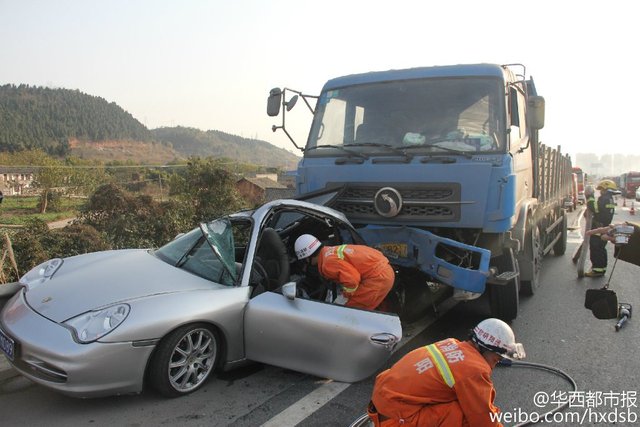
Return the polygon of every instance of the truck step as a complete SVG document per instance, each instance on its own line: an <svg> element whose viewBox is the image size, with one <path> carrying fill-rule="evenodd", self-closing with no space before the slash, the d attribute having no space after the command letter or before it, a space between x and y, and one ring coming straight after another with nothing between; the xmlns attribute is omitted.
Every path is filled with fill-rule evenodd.
<svg viewBox="0 0 640 427"><path fill-rule="evenodd" d="M487 280L488 283L499 285L504 285L508 284L511 280L517 277L519 273L514 271L506 271L494 276L490 276Z"/></svg>
<svg viewBox="0 0 640 427"><path fill-rule="evenodd" d="M517 277L518 276L518 272L512 271L505 271L496 276L496 279L507 282Z"/></svg>

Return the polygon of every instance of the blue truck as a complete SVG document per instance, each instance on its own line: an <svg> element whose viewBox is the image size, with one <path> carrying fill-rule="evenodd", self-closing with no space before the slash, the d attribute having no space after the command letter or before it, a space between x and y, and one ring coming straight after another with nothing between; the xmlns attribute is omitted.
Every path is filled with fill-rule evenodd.
<svg viewBox="0 0 640 427"><path fill-rule="evenodd" d="M344 213L368 243L382 250L400 271L394 291L398 312L406 318L417 318L448 297L467 301L487 294L491 315L507 320L517 317L520 294L534 294L539 285L543 257L552 250L556 256L565 254L567 239L567 223L564 200L571 192L571 159L557 148L546 147L539 139L539 131L544 125L544 99L537 94L533 79L527 76L524 65L467 64L362 73L335 78L327 81L318 97L288 88L273 88L268 96L267 113L273 117L281 115L282 123L271 130L282 130L304 155L298 165L296 183L298 197L320 201ZM285 116L301 98L314 116L306 143L301 147L287 130Z"/></svg>

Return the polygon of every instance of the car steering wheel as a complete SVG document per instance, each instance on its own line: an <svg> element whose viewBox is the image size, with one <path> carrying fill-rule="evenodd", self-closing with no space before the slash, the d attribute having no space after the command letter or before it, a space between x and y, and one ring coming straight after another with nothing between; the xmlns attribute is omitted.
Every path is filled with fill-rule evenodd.
<svg viewBox="0 0 640 427"><path fill-rule="evenodd" d="M254 287L260 286L266 291L268 290L269 282L269 278L267 273L265 269L259 261L256 258L253 263L250 275L250 283L255 283ZM254 276L258 279L254 282Z"/></svg>

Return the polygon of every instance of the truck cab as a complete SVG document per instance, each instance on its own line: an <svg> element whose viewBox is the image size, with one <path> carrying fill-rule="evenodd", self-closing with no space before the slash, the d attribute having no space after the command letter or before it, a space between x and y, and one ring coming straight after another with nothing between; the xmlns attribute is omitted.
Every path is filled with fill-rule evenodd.
<svg viewBox="0 0 640 427"><path fill-rule="evenodd" d="M544 98L538 97L532 80L525 80L523 65L519 76L511 67L492 64L473 64L372 72L335 78L325 84L315 104L313 121L297 172L297 194L302 195L333 189L339 191L331 206L344 213L369 243L380 248L391 258L422 270L431 281L464 291L463 297L482 295L488 282L493 286L492 309L494 316L510 319L516 316L520 277L516 256L522 256L527 240L539 201L538 157L541 149L537 132L544 124ZM279 112L279 105L289 106L284 92L272 91L270 114ZM536 275L538 266L524 266L523 271L530 276ZM434 244L415 243L425 240Z"/></svg>

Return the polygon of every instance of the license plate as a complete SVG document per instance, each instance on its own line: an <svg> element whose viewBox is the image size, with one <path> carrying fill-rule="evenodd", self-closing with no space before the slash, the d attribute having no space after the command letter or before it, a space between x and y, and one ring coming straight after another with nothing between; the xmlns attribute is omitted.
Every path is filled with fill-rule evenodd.
<svg viewBox="0 0 640 427"><path fill-rule="evenodd" d="M379 245L379 248L385 255L394 257L395 258L401 257L402 258L406 258L408 253L408 245L405 243L383 243Z"/></svg>
<svg viewBox="0 0 640 427"><path fill-rule="evenodd" d="M0 329L0 348L9 359L13 361L15 353L15 345L14 340L9 337Z"/></svg>

